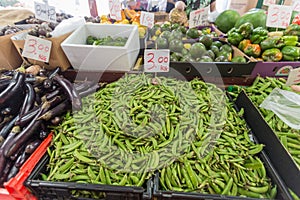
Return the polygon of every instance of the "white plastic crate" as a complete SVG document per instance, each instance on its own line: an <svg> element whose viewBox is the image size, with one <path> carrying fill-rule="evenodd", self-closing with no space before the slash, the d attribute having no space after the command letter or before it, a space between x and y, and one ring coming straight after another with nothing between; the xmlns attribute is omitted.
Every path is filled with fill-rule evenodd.
<svg viewBox="0 0 300 200"><path fill-rule="evenodd" d="M105 71L130 71L134 65L136 61L140 48L138 29L138 27L134 25L108 24L91 24L87 23L76 30L66 39L60 44L62 48L74 69L82 70ZM86 40L89 35L97 37L103 37L110 36L114 38L117 37L127 37L128 39L124 47L114 46L95 46L86 44Z"/></svg>

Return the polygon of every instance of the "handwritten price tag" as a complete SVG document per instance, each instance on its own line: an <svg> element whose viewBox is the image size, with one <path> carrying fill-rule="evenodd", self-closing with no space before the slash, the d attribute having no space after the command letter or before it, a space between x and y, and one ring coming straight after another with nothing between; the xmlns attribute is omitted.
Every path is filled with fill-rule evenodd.
<svg viewBox="0 0 300 200"><path fill-rule="evenodd" d="M122 20L121 9L121 2L120 4L119 0L109 0L109 4L110 16L112 19L118 20Z"/></svg>
<svg viewBox="0 0 300 200"><path fill-rule="evenodd" d="M203 8L193 11L190 13L189 22L189 28L191 28L202 25L206 24L208 20L209 6L204 8Z"/></svg>
<svg viewBox="0 0 300 200"><path fill-rule="evenodd" d="M56 24L56 13L55 8L54 6L50 6L47 4L40 3L36 2L34 2L35 17L38 19L45 21L51 22L55 22Z"/></svg>
<svg viewBox="0 0 300 200"><path fill-rule="evenodd" d="M97 5L96 0L88 0L89 7L90 13L92 17L97 17L98 16Z"/></svg>
<svg viewBox="0 0 300 200"><path fill-rule="evenodd" d="M264 0L263 3L263 5L267 6L276 4L276 0Z"/></svg>
<svg viewBox="0 0 300 200"><path fill-rule="evenodd" d="M300 12L300 0L294 0L293 3L293 10L299 12Z"/></svg>
<svg viewBox="0 0 300 200"><path fill-rule="evenodd" d="M48 40L42 39L41 38L29 35L28 34L25 41L24 48L22 54L23 57L25 57L40 61L45 62L49 62L50 53L51 49L52 42Z"/></svg>
<svg viewBox="0 0 300 200"><path fill-rule="evenodd" d="M300 68L294 68L296 69L291 69L289 73L288 78L286 84L288 86L300 83Z"/></svg>
<svg viewBox="0 0 300 200"><path fill-rule="evenodd" d="M286 28L289 24L291 18L292 12L292 6L278 5L270 5L268 9L267 21L266 25L269 27L282 28Z"/></svg>
<svg viewBox="0 0 300 200"><path fill-rule="evenodd" d="M146 49L144 53L144 72L169 72L169 60L170 51L169 49L159 50L150 49L148 50Z"/></svg>
<svg viewBox="0 0 300 200"><path fill-rule="evenodd" d="M148 27L151 28L154 26L154 13L151 13L143 11L141 13L140 20L140 24Z"/></svg>

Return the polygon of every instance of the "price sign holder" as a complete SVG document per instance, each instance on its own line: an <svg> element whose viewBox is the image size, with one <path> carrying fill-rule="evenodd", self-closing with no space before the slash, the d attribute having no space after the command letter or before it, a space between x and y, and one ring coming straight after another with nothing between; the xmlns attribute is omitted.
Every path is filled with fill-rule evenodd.
<svg viewBox="0 0 300 200"><path fill-rule="evenodd" d="M290 70L286 84L288 86L289 86L300 83L300 67L298 68L292 69Z"/></svg>
<svg viewBox="0 0 300 200"><path fill-rule="evenodd" d="M189 28L191 28L202 25L206 23L207 23L208 19L208 16L210 7L208 5L207 7L196 10L191 12L189 18Z"/></svg>
<svg viewBox="0 0 300 200"><path fill-rule="evenodd" d="M276 4L276 0L263 0L263 5L267 6Z"/></svg>
<svg viewBox="0 0 300 200"><path fill-rule="evenodd" d="M122 11L121 4L119 1L120 0L109 0L109 4L110 16L112 19L118 20L122 20L121 9Z"/></svg>
<svg viewBox="0 0 300 200"><path fill-rule="evenodd" d="M148 27L151 28L154 26L154 13L147 12L143 11L141 11L140 22L140 24Z"/></svg>
<svg viewBox="0 0 300 200"><path fill-rule="evenodd" d="M56 23L56 14L55 7L53 6L49 6L48 3L42 4L44 3L34 2L34 6L35 16L36 18L45 21L52 22Z"/></svg>
<svg viewBox="0 0 300 200"><path fill-rule="evenodd" d="M293 0L293 11L295 11L300 12L300 0Z"/></svg>
<svg viewBox="0 0 300 200"><path fill-rule="evenodd" d="M267 24L266 22L267 27L282 28L286 28L289 24L291 18L292 12L292 6L278 5L271 5L268 7Z"/></svg>
<svg viewBox="0 0 300 200"><path fill-rule="evenodd" d="M93 17L97 17L98 16L97 5L96 0L88 0L89 9L90 11L90 15Z"/></svg>
<svg viewBox="0 0 300 200"><path fill-rule="evenodd" d="M146 49L144 53L144 72L155 72L153 73L160 72L169 72L170 54L170 50L168 49L157 49L159 50L153 49Z"/></svg>
<svg viewBox="0 0 300 200"><path fill-rule="evenodd" d="M49 62L49 60L51 49L52 42L41 38L29 35L28 34L25 41L24 48L22 54L23 57L25 57L33 59L39 61L45 62Z"/></svg>

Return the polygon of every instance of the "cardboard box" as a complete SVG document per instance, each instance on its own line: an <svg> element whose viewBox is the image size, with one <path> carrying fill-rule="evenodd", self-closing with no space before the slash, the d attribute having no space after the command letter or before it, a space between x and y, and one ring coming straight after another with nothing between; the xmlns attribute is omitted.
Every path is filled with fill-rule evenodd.
<svg viewBox="0 0 300 200"><path fill-rule="evenodd" d="M129 71L134 65L140 50L140 44L139 40L138 27L132 25L110 24L85 24L72 33L61 45L63 50L67 56L73 67L73 68L78 69L100 71ZM86 40L89 35L102 38L107 36L116 37L127 37L128 39L125 46L95 46L86 44Z"/></svg>
<svg viewBox="0 0 300 200"><path fill-rule="evenodd" d="M54 69L58 66L61 67L62 72L72 66L71 65L68 59L64 53L60 45L71 33L68 33L58 37L48 38L44 38L47 40L51 41L52 45L50 54L49 63L47 63L31 59L25 58L23 57L24 60L32 64L37 64L45 68L50 70ZM12 37L11 38L12 42L16 48L19 53L21 57L22 53L24 47L26 35L29 33L27 32L22 32L24 33L17 34Z"/></svg>
<svg viewBox="0 0 300 200"><path fill-rule="evenodd" d="M169 13L163 12L155 12L154 15L154 20L155 24L157 22L162 22L169 21Z"/></svg>
<svg viewBox="0 0 300 200"><path fill-rule="evenodd" d="M11 37L14 35L7 35L5 36L1 36L0 39L0 68L3 69L7 69L9 70L19 68L22 63L22 59L17 50L13 44L11 40Z"/></svg>

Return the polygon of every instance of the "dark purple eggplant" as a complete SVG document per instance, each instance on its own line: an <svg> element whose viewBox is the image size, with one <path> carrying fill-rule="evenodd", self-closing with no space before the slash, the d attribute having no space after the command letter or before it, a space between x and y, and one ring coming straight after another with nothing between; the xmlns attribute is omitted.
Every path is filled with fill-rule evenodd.
<svg viewBox="0 0 300 200"><path fill-rule="evenodd" d="M18 168L19 168L23 165L30 155L31 154L27 154L24 152L20 155L19 155L14 165Z"/></svg>
<svg viewBox="0 0 300 200"><path fill-rule="evenodd" d="M26 145L24 153L25 152L27 154L32 154L35 150L41 143L41 140L39 139L35 139L35 140Z"/></svg>
<svg viewBox="0 0 300 200"><path fill-rule="evenodd" d="M53 83L52 79L45 79L43 82L43 87L44 89L48 89L52 88Z"/></svg>
<svg viewBox="0 0 300 200"><path fill-rule="evenodd" d="M56 96L61 94L62 93L62 89L58 88L60 89L57 89L51 92L46 94L42 97L41 98L42 102L48 101Z"/></svg>
<svg viewBox="0 0 300 200"><path fill-rule="evenodd" d="M20 116L25 114L26 113L30 110L31 110L34 105L35 99L35 92L33 86L29 83L25 83L26 89L26 94L25 99L22 106L21 107L19 113Z"/></svg>
<svg viewBox="0 0 300 200"><path fill-rule="evenodd" d="M57 126L61 123L62 119L61 117L57 116L51 119L51 124L55 126Z"/></svg>
<svg viewBox="0 0 300 200"><path fill-rule="evenodd" d="M2 80L1 78L0 83L0 89L1 93L4 89L6 89L10 83L11 80L9 79L4 79Z"/></svg>
<svg viewBox="0 0 300 200"><path fill-rule="evenodd" d="M4 165L2 170L0 165L0 187L3 187L4 182L8 181L7 180L7 178L11 168L12 168L13 164L13 162L8 159L7 160L5 159L4 163L3 161ZM1 160L1 154L0 156L0 162Z"/></svg>
<svg viewBox="0 0 300 200"><path fill-rule="evenodd" d="M7 160L4 155L3 151L4 150L0 148L0 177L3 177L4 168L5 168L7 161Z"/></svg>
<svg viewBox="0 0 300 200"><path fill-rule="evenodd" d="M83 91L78 94L82 97L88 96L88 95L93 93L97 91L100 87L100 85L99 84L95 84L93 85L84 91Z"/></svg>
<svg viewBox="0 0 300 200"><path fill-rule="evenodd" d="M21 116L16 120L15 125L17 125L21 127L23 127L31 121L37 114L41 108L42 107L36 107L32 109L28 112Z"/></svg>
<svg viewBox="0 0 300 200"><path fill-rule="evenodd" d="M10 170L8 175L7 178L6 182L7 182L12 178L16 176L19 171L19 168L14 165L13 165Z"/></svg>
<svg viewBox="0 0 300 200"><path fill-rule="evenodd" d="M72 103L72 106L74 110L80 110L82 106L81 98L71 82L63 77L59 76L60 75L55 75L53 78L64 90L68 95Z"/></svg>
<svg viewBox="0 0 300 200"><path fill-rule="evenodd" d="M11 129L13 129L16 119L17 121L18 116L15 117L1 129L0 134L0 147L2 148L5 142L10 134L11 130L14 131ZM16 130L17 129L13 130L16 131Z"/></svg>
<svg viewBox="0 0 300 200"><path fill-rule="evenodd" d="M20 146L36 133L38 129L39 129L42 122L42 120L37 120L40 116L47 112L51 107L55 106L62 101L60 96L57 96L50 101L48 101L43 103L41 108L37 114L32 120L18 135L8 142L7 141L7 145L3 148L3 152L6 157L9 157L15 153Z"/></svg>
<svg viewBox="0 0 300 200"><path fill-rule="evenodd" d="M11 145L11 143L17 134L21 132L21 128L18 126L13 126L12 130L10 131L8 135L4 141L1 146L1 149L3 149L4 156L5 154L5 149L8 149ZM14 153L9 156L16 154L15 153L17 152L14 152ZM8 155L7 157L9 157Z"/></svg>
<svg viewBox="0 0 300 200"><path fill-rule="evenodd" d="M8 104L7 103L12 101L14 96L16 96L16 94L20 95L19 92L21 93L22 90L25 82L24 83L25 78L25 74L17 72L13 79L12 79L10 83L5 90L3 90L0 94L0 106L3 108L7 107ZM15 81L15 77L17 77L16 79Z"/></svg>
<svg viewBox="0 0 300 200"><path fill-rule="evenodd" d="M71 108L71 104L70 106L69 100L64 100L64 101L60 103L60 104L48 111L38 118L40 120L42 120L47 121L55 117L56 116L60 115L65 112L69 109Z"/></svg>
<svg viewBox="0 0 300 200"><path fill-rule="evenodd" d="M58 73L62 70L60 69L62 68L58 67L57 68L53 70L53 71L49 73L48 78L51 79L55 76L59 74Z"/></svg>
<svg viewBox="0 0 300 200"><path fill-rule="evenodd" d="M18 158L21 153L22 155L23 150L24 152L24 147L20 148L19 148L15 154L11 156L10 157L9 159L13 161L14 161Z"/></svg>

